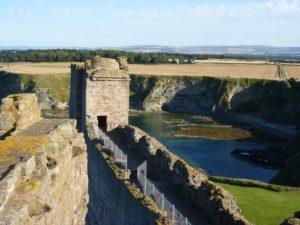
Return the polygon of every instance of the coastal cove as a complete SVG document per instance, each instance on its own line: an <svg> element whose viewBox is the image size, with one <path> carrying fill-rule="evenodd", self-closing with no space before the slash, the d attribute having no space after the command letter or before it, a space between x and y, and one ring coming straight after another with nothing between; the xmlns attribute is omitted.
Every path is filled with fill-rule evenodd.
<svg viewBox="0 0 300 225"><path fill-rule="evenodd" d="M271 143L267 140L252 140L248 139L243 140L231 138L232 139L227 139L227 137L223 139L196 137L191 137L183 135L172 135L172 133L187 129L203 127L215 129L216 127L220 127L223 129L236 129L227 124L218 123L209 117L195 116L180 114L182 115L170 113L159 112L157 113L131 113L129 120L130 124L138 127L142 129L158 140L163 144L171 151L183 159L192 166L200 168L204 170L210 175L234 178L251 179L265 182L269 182L272 177L275 176L278 170L273 168L267 168L255 165L245 161L238 159L231 155L231 152L237 149L245 149L249 150L254 148L261 149L268 147Z"/></svg>

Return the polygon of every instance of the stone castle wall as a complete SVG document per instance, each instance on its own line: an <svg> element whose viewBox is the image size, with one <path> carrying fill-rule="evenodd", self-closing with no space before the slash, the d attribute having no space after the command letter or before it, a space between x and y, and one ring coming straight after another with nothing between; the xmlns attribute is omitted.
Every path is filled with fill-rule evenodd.
<svg viewBox="0 0 300 225"><path fill-rule="evenodd" d="M92 121L97 121L97 116L103 115L107 117L108 130L112 129L119 125L124 125L128 124L129 96L129 84L128 80L98 80L92 81L88 79L86 81L86 100L86 115L89 116Z"/></svg>
<svg viewBox="0 0 300 225"><path fill-rule="evenodd" d="M127 63L125 58L120 58L116 60L99 57L94 57L92 61L86 61L85 66L73 65L71 67L71 80L70 103L70 117L78 120L81 130L86 121L92 121L97 122L97 116L107 116L107 130L111 130L119 125L124 125L128 124L129 98L129 77L127 73Z"/></svg>
<svg viewBox="0 0 300 225"><path fill-rule="evenodd" d="M217 224L248 225L252 224L243 217L235 199L232 195L221 187L210 181L204 172L190 166L183 160L172 153L158 141L143 131L133 126L128 125L124 127L119 127L113 131L119 135L122 140L125 140L128 148L143 156L152 167L155 168L155 172L159 173L167 182L171 183L173 187L177 188L183 195L187 196L200 211L204 212Z"/></svg>
<svg viewBox="0 0 300 225"><path fill-rule="evenodd" d="M114 160L103 147L96 138L93 128L90 124L97 123L97 116L107 116L107 130L111 130L119 125L124 125L128 124L129 95L129 78L127 74L127 63L125 58L118 58L117 60L95 57L90 61L86 61L85 66L71 65L71 71L70 116L77 119L79 123L79 128L85 132L85 138L88 148L88 161L89 195L90 199L87 217L87 224L94 225L98 224L109 225L125 224L138 225L144 224L149 225L160 224L168 225L170 222L165 213L158 208L152 199L144 196L142 192L133 185L129 179L130 171L120 169Z"/></svg>
<svg viewBox="0 0 300 225"><path fill-rule="evenodd" d="M78 120L77 121L77 128L82 131L82 114L84 110L83 105L85 105L83 102L83 94L84 96L83 89L84 89L85 69L82 65L72 64L71 67L71 78L70 91L69 110L69 114L70 118Z"/></svg>
<svg viewBox="0 0 300 225"><path fill-rule="evenodd" d="M141 225L168 225L170 222L165 213L158 208L151 198L144 196L144 194L131 183L129 179L130 172L128 169L127 171L119 169L113 159L96 139L92 126L88 125L87 127L86 140L88 148L88 153L89 189L89 197L90 195L89 209L87 219L87 224L92 225L100 224L103 225L116 225L120 224Z"/></svg>
<svg viewBox="0 0 300 225"><path fill-rule="evenodd" d="M79 69L77 69L77 65L75 64L71 64L71 69L70 92L69 109L69 114L70 118L75 119L76 119L78 106L77 107L78 101L78 95L79 77Z"/></svg>
<svg viewBox="0 0 300 225"><path fill-rule="evenodd" d="M18 163L1 178L0 183L0 225L44 225L48 224L55 225L84 225L87 211L88 193L87 160L87 154L83 134L77 133L75 121L70 120L66 120L48 134L46 137L48 141L41 146L42 151L29 157Z"/></svg>

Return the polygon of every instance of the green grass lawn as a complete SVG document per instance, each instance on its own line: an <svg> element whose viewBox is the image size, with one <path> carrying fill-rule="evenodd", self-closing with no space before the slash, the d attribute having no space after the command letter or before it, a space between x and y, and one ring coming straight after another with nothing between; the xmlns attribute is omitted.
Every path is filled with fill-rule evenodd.
<svg viewBox="0 0 300 225"><path fill-rule="evenodd" d="M278 192L256 187L248 187L235 185L216 182L217 183L232 194L237 200L238 204L242 211L242 214L249 220L257 225L278 225L283 222L285 218L293 216L294 212L300 210L300 192L294 191L286 191Z"/></svg>

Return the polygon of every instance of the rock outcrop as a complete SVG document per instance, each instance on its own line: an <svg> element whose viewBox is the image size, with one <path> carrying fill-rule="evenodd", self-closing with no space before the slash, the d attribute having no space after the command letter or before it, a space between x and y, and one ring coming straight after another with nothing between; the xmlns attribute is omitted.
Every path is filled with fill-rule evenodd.
<svg viewBox="0 0 300 225"><path fill-rule="evenodd" d="M87 154L83 134L77 133L75 121L69 120L61 120L55 129L42 135L46 142L40 143L39 150L31 154L25 154L21 161L10 167L0 178L0 224L3 225L59 225L63 224L68 225L81 225L85 224L85 217L87 212L88 192L87 161ZM37 129L31 129L33 130L21 132L24 137L29 135L36 136ZM45 122L46 128L50 126L51 121ZM28 153L31 150L28 146Z"/></svg>
<svg viewBox="0 0 300 225"><path fill-rule="evenodd" d="M182 193L188 197L198 209L204 212L213 220L218 224L248 225L252 224L243 217L234 197L228 192L221 187L210 181L204 172L190 166L184 161L169 151L159 142L141 130L133 126L118 127L114 132L115 132L126 141L127 147L146 158L149 164L154 167L156 172L162 176Z"/></svg>

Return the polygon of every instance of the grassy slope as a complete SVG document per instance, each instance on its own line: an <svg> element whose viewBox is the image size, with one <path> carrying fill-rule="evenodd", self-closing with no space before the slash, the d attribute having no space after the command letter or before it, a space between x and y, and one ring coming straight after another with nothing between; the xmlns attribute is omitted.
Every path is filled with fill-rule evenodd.
<svg viewBox="0 0 300 225"><path fill-rule="evenodd" d="M45 88L49 89L49 93L53 95L57 100L64 102L68 102L69 98L70 80L70 75L68 74L63 74L33 75L27 75L21 74L23 75L19 75L21 79L21 82L27 84L32 81L34 82L37 87L41 88Z"/></svg>
<svg viewBox="0 0 300 225"><path fill-rule="evenodd" d="M22 74L12 73L0 72L0 96L4 97L9 94L19 93L24 91L27 92L31 92L34 87L43 88L47 88L50 94L60 101L64 102L68 102L69 98L70 86L70 74L66 73L60 74Z"/></svg>
<svg viewBox="0 0 300 225"><path fill-rule="evenodd" d="M285 191L279 192L268 190L263 188L255 187L248 187L229 184L221 183L219 182L217 183L230 192L237 200L239 206L242 210L243 215L249 220L257 225L277 225L284 221L285 218L292 216L294 212L300 210L300 192L294 191Z"/></svg>

